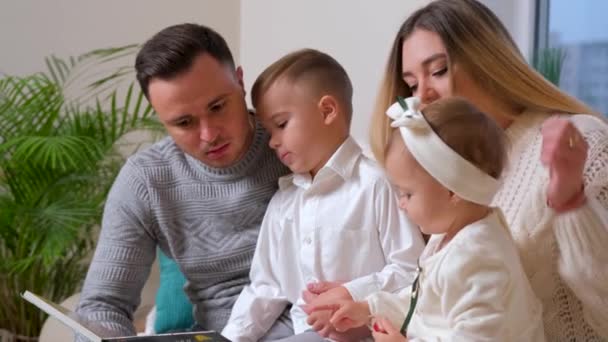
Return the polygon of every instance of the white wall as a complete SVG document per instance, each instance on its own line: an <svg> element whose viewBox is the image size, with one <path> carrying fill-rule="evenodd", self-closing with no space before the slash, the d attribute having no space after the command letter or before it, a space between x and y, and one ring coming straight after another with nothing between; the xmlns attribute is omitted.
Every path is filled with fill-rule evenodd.
<svg viewBox="0 0 608 342"><path fill-rule="evenodd" d="M532 55L534 42L535 12L535 0L480 0L497 15L509 31L525 58L529 59Z"/></svg>
<svg viewBox="0 0 608 342"><path fill-rule="evenodd" d="M243 1L237 0L182 0L175 2L160 0L109 0L103 1L57 0L50 1L21 0L0 2L0 72L19 75L45 70L44 57L52 53L60 57L80 54L92 49L143 42L153 34L166 26L183 22L197 22L213 27L225 37L237 60L244 66L246 86L250 87L256 76L268 65L290 51L305 47L315 48L329 53L342 63L352 79L355 88L354 101L355 114L353 122L352 133L359 142L366 146L368 139L368 123L379 83L392 40L400 24L413 10L426 4L430 0L386 0L380 1L358 0L320 0L298 1L268 0ZM482 0L501 18L527 56L532 46L533 0Z"/></svg>
<svg viewBox="0 0 608 342"><path fill-rule="evenodd" d="M41 1L37 0L19 0L17 1L0 1L0 72L19 75L45 70L44 57L51 54L63 57L80 54L95 49L143 42L164 27L183 22L194 22L203 23L219 31L224 36L238 59L239 53L239 16L240 0L184 0L176 1L154 0L106 0L102 1L64 0Z"/></svg>
<svg viewBox="0 0 608 342"><path fill-rule="evenodd" d="M394 37L402 21L417 8L426 4L429 0L385 0L381 1L355 0L328 1L322 0L294 1L271 0L258 0L241 2L241 60L248 89L259 73L270 64L287 53L297 49L306 47L318 49L331 55L341 63L349 74L354 85L354 112L352 131L353 136L363 145L368 145L368 124L383 69Z"/></svg>

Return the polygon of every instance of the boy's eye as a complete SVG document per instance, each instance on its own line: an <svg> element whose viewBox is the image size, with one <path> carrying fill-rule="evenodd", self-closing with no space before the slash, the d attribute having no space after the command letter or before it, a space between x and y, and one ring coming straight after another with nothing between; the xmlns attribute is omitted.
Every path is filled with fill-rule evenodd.
<svg viewBox="0 0 608 342"><path fill-rule="evenodd" d="M287 122L288 121L282 121L278 123L277 122L277 127L281 129L282 129L286 126Z"/></svg>
<svg viewBox="0 0 608 342"><path fill-rule="evenodd" d="M418 85L416 84L412 85L410 85L408 86L410 90L411 93L415 93L417 89Z"/></svg>
<svg viewBox="0 0 608 342"><path fill-rule="evenodd" d="M406 191L400 190L398 191L398 195L401 199L402 198L410 199L411 195L411 193Z"/></svg>

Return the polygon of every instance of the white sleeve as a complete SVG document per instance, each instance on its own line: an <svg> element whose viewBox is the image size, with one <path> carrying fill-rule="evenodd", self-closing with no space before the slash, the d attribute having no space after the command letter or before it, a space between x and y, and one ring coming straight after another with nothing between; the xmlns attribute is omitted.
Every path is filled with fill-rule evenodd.
<svg viewBox="0 0 608 342"><path fill-rule="evenodd" d="M446 315L451 331L449 340L462 341L500 341L501 336L506 336L505 328L508 323L507 298L504 294L509 292L512 285L508 268L504 261L489 251L478 248L466 246L444 258L444 263L436 275L439 293L441 293L441 307L448 308Z"/></svg>
<svg viewBox="0 0 608 342"><path fill-rule="evenodd" d="M228 323L222 331L222 335L234 342L251 342L258 341L270 328L285 309L289 302L282 290L278 273L285 270L280 270L277 264L279 243L278 239L280 228L276 213L279 208L276 194L269 205L262 223L252 263L250 274L251 284L244 287L233 307Z"/></svg>
<svg viewBox="0 0 608 342"><path fill-rule="evenodd" d="M355 301L363 301L369 295L379 291L396 292L412 284L417 266L417 261L424 248L424 242L419 228L410 221L399 207L396 195L388 180L383 179L375 184L373 197L375 209L377 226L381 244L387 265L380 271L353 280L344 284Z"/></svg>
<svg viewBox="0 0 608 342"><path fill-rule="evenodd" d="M562 214L556 215L554 223L554 230L560 252L558 258L558 271L563 280L572 290L583 305L585 321L602 336L608 336L608 247L608 190L608 127L596 118L577 115L575 119L589 145L589 153L584 176L587 201L582 207Z"/></svg>
<svg viewBox="0 0 608 342"><path fill-rule="evenodd" d="M391 293L382 291L371 294L366 299L369 306L371 317L383 317L389 320L393 325L395 327L399 329L404 322L409 310L411 295L411 285L397 293Z"/></svg>

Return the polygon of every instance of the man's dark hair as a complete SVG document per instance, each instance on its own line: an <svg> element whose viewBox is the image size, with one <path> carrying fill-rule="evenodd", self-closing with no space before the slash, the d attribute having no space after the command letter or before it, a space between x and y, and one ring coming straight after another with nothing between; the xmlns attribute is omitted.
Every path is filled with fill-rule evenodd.
<svg viewBox="0 0 608 342"><path fill-rule="evenodd" d="M168 27L160 31L145 43L137 55L135 63L136 75L138 81L145 96L149 99L148 87L151 78L170 79L186 71L192 66L194 59L202 54L208 54L223 64L235 68L233 57L227 44L223 37L209 27L196 24L186 23Z"/></svg>

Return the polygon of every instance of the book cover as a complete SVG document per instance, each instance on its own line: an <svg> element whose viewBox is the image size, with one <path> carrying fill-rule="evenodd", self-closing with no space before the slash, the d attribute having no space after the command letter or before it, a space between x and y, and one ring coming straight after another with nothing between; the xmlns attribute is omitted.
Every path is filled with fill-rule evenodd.
<svg viewBox="0 0 608 342"><path fill-rule="evenodd" d="M36 295L26 290L22 295L23 298L48 314L61 322L76 332L86 337L93 342L129 342L133 341L142 342L230 342L218 333L213 331L189 332L162 334L141 336L110 337L102 337L108 335L107 330L94 322L87 321L76 313L46 299Z"/></svg>

